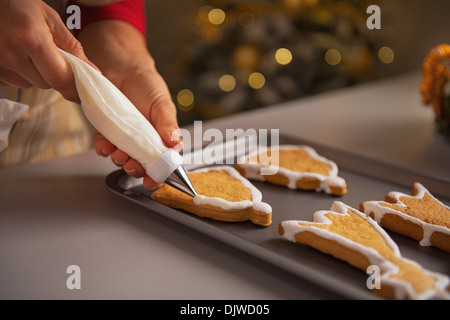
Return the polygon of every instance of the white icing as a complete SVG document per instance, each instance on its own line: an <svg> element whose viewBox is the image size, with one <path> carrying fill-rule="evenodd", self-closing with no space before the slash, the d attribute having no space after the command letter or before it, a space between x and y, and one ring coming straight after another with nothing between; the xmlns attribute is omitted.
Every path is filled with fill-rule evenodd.
<svg viewBox="0 0 450 320"><path fill-rule="evenodd" d="M309 231L325 239L333 240L348 248L358 251L366 257L371 264L379 266L381 271L381 284L388 285L395 289L396 299L403 299L407 298L418 299L428 299L434 297L449 299L450 295L446 292L446 288L450 283L449 278L445 275L429 271L424 269L417 263L408 259L403 258L398 247L395 243L388 235L375 221L368 217L363 213L339 201L335 201L329 210L318 211L314 213L314 222L291 220L281 222L284 232L283 237L291 241L296 242L295 237L298 233ZM333 223L324 215L328 214L343 215L348 215L347 210L350 210L362 219L366 221L380 234L397 257L406 262L416 265L422 272L435 279L434 287L438 290L428 290L420 295L416 293L411 284L402 280L390 277L398 272L399 268L380 254L376 249L364 246L340 235L315 226L318 224L329 224Z"/></svg>
<svg viewBox="0 0 450 320"><path fill-rule="evenodd" d="M430 246L431 244L430 240L433 233L438 231L444 234L450 235L450 229L443 226L428 223L415 217L409 215L397 210L380 205L383 204L391 204L384 201L366 201L364 204L364 213L368 215L373 212L375 222L380 223L385 214L394 214L402 218L422 227L423 231L423 236L419 243L422 246ZM450 210L449 206L446 206L432 195L422 184L417 182L413 185L418 191L417 195L415 196L408 195L400 192L394 191L387 194L397 202L393 203L398 206L407 207L400 199L400 197L404 197L420 199L424 197L426 193L441 205Z"/></svg>
<svg viewBox="0 0 450 320"><path fill-rule="evenodd" d="M332 194L333 192L331 188L334 187L340 187L338 188L344 187L346 186L346 182L343 178L337 176L333 177L325 178L322 182L322 184L321 188L327 193Z"/></svg>
<svg viewBox="0 0 450 320"><path fill-rule="evenodd" d="M395 243L377 223L363 214L339 201L335 201L329 210L323 210L315 212L313 216L314 218L314 222L291 220L284 221L281 223L285 232L284 237L291 241L295 241L295 235L304 231L311 231L327 239L335 240L349 247L358 251L367 250L367 248L358 243L352 241L338 234L329 232L329 231L314 226L318 224L330 225L333 223L325 215L331 213L337 215L348 216L347 210L350 210L355 213L370 224L383 238L389 246L396 254L400 254L399 248ZM370 248L373 252L368 256L366 255L371 263L375 264L380 261L385 259L379 255L377 251L371 248ZM312 226L299 226L299 221L303 224L309 224Z"/></svg>
<svg viewBox="0 0 450 320"><path fill-rule="evenodd" d="M245 209L251 207L255 210L264 213L268 214L272 212L272 208L269 204L262 202L262 193L252 184L245 178L241 176L237 170L230 166L217 166L213 167L209 167L200 169L193 171L193 173L197 172L220 171L218 170L224 171L229 175L234 178L239 180L243 185L249 189L251 194L252 200L245 200L237 202L232 202L221 198L215 197L209 197L202 195L198 195L193 198L194 203L198 205L209 205L220 208L224 210L240 210Z"/></svg>
<svg viewBox="0 0 450 320"><path fill-rule="evenodd" d="M266 213L271 213L272 211L272 209L270 205L264 202L253 202L252 206L256 211Z"/></svg>
<svg viewBox="0 0 450 320"><path fill-rule="evenodd" d="M311 147L303 145L283 145L271 148L272 152L276 152L278 150L303 150L307 152L309 156L317 160L325 163L329 165L331 169L326 176L317 173L309 172L300 172L292 171L282 167L271 165L252 162L249 159L267 151L268 149L259 147L259 150L256 150L241 158L238 162L240 166L244 171L245 177L256 180L265 181L264 177L261 173L261 168L270 168L271 172L278 172L288 178L288 182L287 187L290 189L297 189L297 182L303 178L313 178L320 181L320 185L315 191L324 191L330 194L332 193L331 187L343 187L347 184L344 179L338 176L338 168L336 163L320 155Z"/></svg>
<svg viewBox="0 0 450 320"><path fill-rule="evenodd" d="M163 183L166 179L182 162L182 157L178 154L174 154L164 143L155 129L122 92L111 83L106 77L83 61L68 53L61 50L64 57L70 65L72 69L83 112L95 128L112 143L118 148L122 150L141 164L151 178L159 183Z"/></svg>

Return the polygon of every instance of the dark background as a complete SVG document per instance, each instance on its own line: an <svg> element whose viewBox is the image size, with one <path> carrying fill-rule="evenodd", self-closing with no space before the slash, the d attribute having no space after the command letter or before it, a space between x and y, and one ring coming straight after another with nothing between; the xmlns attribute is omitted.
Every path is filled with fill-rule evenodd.
<svg viewBox="0 0 450 320"><path fill-rule="evenodd" d="M427 53L434 46L441 43L450 43L450 0L401 0L335 1L319 0L315 1L285 0L146 0L148 32L148 46L157 63L157 68L166 80L176 103L178 91L189 88L195 98L194 103L187 107L178 105L180 125L190 124L194 120L208 119L245 111L339 88L421 69L421 64ZM280 46L300 53L300 58L294 54L293 62L272 74L260 71L266 76L266 86L260 90L251 89L244 83L238 83L232 92L221 92L216 84L218 77L222 74L236 75L232 64L240 47L251 44L259 58L268 56ZM206 5L222 9L226 14L226 21L218 26L198 25L198 10ZM242 38L243 34L249 30L232 21L232 16L244 11L250 12L261 29L254 38ZM381 30L368 30L364 23L369 16L365 11L369 4L377 4L381 10ZM341 47L342 56L350 65L328 66L322 57L327 48ZM388 65L379 61L377 51L384 46L391 48L395 54L395 60ZM204 40L205 30L219 33L213 40ZM291 26L287 39L282 29L284 25ZM303 10L306 2L310 3L308 14ZM253 67L255 72L261 67L262 62ZM369 63L358 62L370 57ZM353 15L349 18L348 12Z"/></svg>

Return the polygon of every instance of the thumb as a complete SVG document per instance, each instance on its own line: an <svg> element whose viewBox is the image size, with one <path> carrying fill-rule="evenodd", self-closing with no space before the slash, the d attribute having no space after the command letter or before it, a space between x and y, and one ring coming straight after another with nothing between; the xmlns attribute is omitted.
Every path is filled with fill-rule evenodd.
<svg viewBox="0 0 450 320"><path fill-rule="evenodd" d="M58 19L58 20L52 19L54 20L48 21L48 25L53 36L53 40L57 47L77 57L87 63L93 67L97 70L100 71L86 56L84 52L83 48L81 44L65 26L62 20Z"/></svg>
<svg viewBox="0 0 450 320"><path fill-rule="evenodd" d="M175 106L169 97L165 99L160 99L154 102L151 107L151 114L150 118L151 122L161 137L164 142L168 147L172 148L178 145L178 147L182 146L181 136L181 132L177 122L176 114L176 110Z"/></svg>
<svg viewBox="0 0 450 320"><path fill-rule="evenodd" d="M81 45L73 36L65 26L58 14L53 10L47 10L44 15L49 33L45 33L44 40L40 42L39 49L30 53L31 60L38 71L50 87L58 91L68 100L79 103L80 101L76 88L72 70L70 66L60 52L58 47L74 55L87 62L88 62Z"/></svg>

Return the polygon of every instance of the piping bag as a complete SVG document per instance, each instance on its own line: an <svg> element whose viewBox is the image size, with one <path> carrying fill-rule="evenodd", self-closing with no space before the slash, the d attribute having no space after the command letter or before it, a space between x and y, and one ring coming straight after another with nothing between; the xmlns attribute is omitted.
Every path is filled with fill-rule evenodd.
<svg viewBox="0 0 450 320"><path fill-rule="evenodd" d="M122 150L141 164L149 177L159 184L166 183L193 197L197 194L183 166L183 159L178 152L166 146L155 129L150 123L137 109L126 96L105 77L99 72L80 59L60 49L65 59L70 65L74 75L77 91L79 95L83 112L91 124L107 139L118 148Z"/></svg>

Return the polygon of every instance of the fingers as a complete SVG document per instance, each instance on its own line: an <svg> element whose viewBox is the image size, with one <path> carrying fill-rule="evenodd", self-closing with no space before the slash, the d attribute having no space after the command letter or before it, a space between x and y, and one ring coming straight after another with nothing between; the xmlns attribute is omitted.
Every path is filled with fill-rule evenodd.
<svg viewBox="0 0 450 320"><path fill-rule="evenodd" d="M145 175L143 179L143 184L145 188L150 190L154 189L160 185L154 181L147 175Z"/></svg>
<svg viewBox="0 0 450 320"><path fill-rule="evenodd" d="M2 81L10 86L14 86L22 88L28 88L34 86L43 89L49 89L50 87L47 83L42 77L37 70L31 61L26 57L22 57L24 58L20 59L21 63L16 66L13 70L4 68L0 66L0 78Z"/></svg>
<svg viewBox="0 0 450 320"><path fill-rule="evenodd" d="M101 156L108 156L116 149L114 145L111 143L102 135L96 130L95 129L93 137L94 143L94 148L97 154Z"/></svg>
<svg viewBox="0 0 450 320"><path fill-rule="evenodd" d="M143 183L144 187L150 190L155 188L160 185L154 181L146 174L145 169L141 166L139 162L131 158L124 152L118 149L105 138L96 130L94 132L94 147L97 153L98 154L105 157L110 156L113 163L120 167L122 167L127 174L135 178L143 178Z"/></svg>
<svg viewBox="0 0 450 320"><path fill-rule="evenodd" d="M31 58L38 71L42 76L48 86L60 92L65 99L78 103L80 102L71 68L65 61L61 54L57 51L55 46L52 51L50 48L41 50L48 52L45 54L35 54L31 56Z"/></svg>
<svg viewBox="0 0 450 320"><path fill-rule="evenodd" d="M140 178L146 175L144 168L135 160L131 158L130 158L123 164L123 168L124 170L127 174L136 178Z"/></svg>
<svg viewBox="0 0 450 320"><path fill-rule="evenodd" d="M117 149L111 153L111 158L112 162L116 164L117 166L122 167L127 174L131 176L136 178L140 178L146 176L146 174L145 170L140 163L136 161L137 160L131 158L124 152L121 150Z"/></svg>
<svg viewBox="0 0 450 320"><path fill-rule="evenodd" d="M96 130L94 132L94 148L97 154L105 157L110 155L112 162L118 166L123 168L127 174L136 178L142 178L145 174L145 169L135 160L131 158L124 152L118 149Z"/></svg>
<svg viewBox="0 0 450 320"><path fill-rule="evenodd" d="M77 57L85 62L94 68L98 71L101 71L97 66L88 59L81 44L72 34L66 27L61 20L51 16L55 13L51 12L49 14L49 18L47 21L50 30L53 36L53 41L57 47Z"/></svg>
<svg viewBox="0 0 450 320"><path fill-rule="evenodd" d="M124 166L130 158L126 153L119 149L117 149L111 153L111 160L118 166Z"/></svg>
<svg viewBox="0 0 450 320"><path fill-rule="evenodd" d="M105 157L110 156L112 161L118 166L124 166L130 158L126 153L118 149L110 142L100 133L96 129L94 132L94 148L97 154Z"/></svg>
<svg viewBox="0 0 450 320"><path fill-rule="evenodd" d="M61 20L54 16L54 12L48 12L46 17L48 26L52 36L54 44L59 48L75 56L88 63L90 62L85 55L83 48L81 44L69 31Z"/></svg>
<svg viewBox="0 0 450 320"><path fill-rule="evenodd" d="M79 99L72 71L70 65L66 62L55 43L48 38L47 41L40 42L34 50L30 52L30 58L36 69L48 85L58 91L68 100L79 103ZM46 35L50 37L52 35Z"/></svg>
<svg viewBox="0 0 450 320"><path fill-rule="evenodd" d="M25 88L33 86L44 89L53 88L58 91L67 99L76 103L80 102L71 68L62 55L58 48L62 49L93 65L89 62L84 53L81 44L74 38L61 19L57 12L43 2L30 0L21 2L13 1L6 2L0 14L0 42L2 49L0 56L0 85L7 85Z"/></svg>
<svg viewBox="0 0 450 320"><path fill-rule="evenodd" d="M71 67L64 58L58 48L70 53L98 69L89 61L85 55L81 44L68 30L59 16L54 10L44 10L44 16L49 32L42 34L42 40L37 43L30 52L30 59L36 70L34 74L38 74L41 78L32 79L34 84L41 83L40 87L44 87L43 83L47 84L47 86L53 88L58 91L68 100L78 103L80 102Z"/></svg>
<svg viewBox="0 0 450 320"><path fill-rule="evenodd" d="M0 67L0 78L1 80L5 85L18 87L23 88L29 88L33 86L33 84L15 72L11 70L3 69L5 68Z"/></svg>

